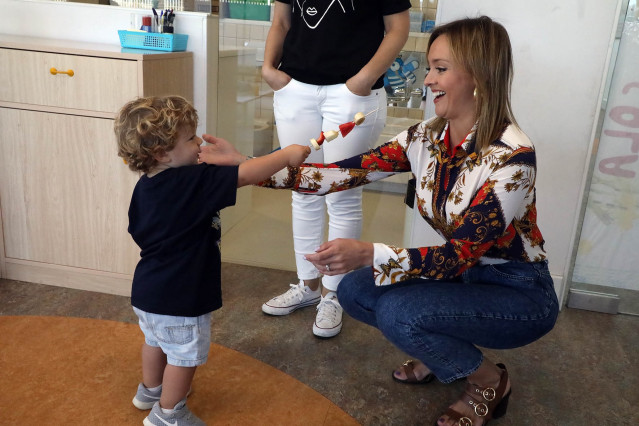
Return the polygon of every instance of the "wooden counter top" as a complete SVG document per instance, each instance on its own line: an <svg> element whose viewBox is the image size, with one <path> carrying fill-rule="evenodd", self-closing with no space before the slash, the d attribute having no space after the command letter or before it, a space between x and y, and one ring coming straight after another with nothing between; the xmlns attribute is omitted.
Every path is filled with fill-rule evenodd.
<svg viewBox="0 0 639 426"><path fill-rule="evenodd" d="M123 48L119 45L111 44L90 43L71 40L64 40L32 37L28 37L0 34L0 47L16 49L23 49L44 51L54 53L59 53L90 56L95 56L97 50L100 52L100 57L107 58L138 60L143 58L146 60L162 60L192 56L193 53L189 51L173 52L154 50Z"/></svg>

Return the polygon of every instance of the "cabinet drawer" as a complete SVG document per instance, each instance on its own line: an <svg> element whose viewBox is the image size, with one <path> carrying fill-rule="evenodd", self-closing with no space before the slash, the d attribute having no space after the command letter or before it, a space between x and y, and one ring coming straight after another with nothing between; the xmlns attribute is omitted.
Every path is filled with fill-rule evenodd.
<svg viewBox="0 0 639 426"><path fill-rule="evenodd" d="M132 274L139 256L139 250L128 233L128 208L132 192L139 175L130 171L117 156L112 119L50 113L0 107L0 161L0 209L3 222L5 258L80 268L86 271L100 271L112 273Z"/></svg>
<svg viewBox="0 0 639 426"><path fill-rule="evenodd" d="M76 55L49 53L35 51L8 49L2 48L0 52L0 101L11 102L42 106L79 109L100 112L117 112L122 105L140 94L138 79L137 61ZM59 71L74 71L72 76L61 73L53 75L50 68L55 68Z"/></svg>

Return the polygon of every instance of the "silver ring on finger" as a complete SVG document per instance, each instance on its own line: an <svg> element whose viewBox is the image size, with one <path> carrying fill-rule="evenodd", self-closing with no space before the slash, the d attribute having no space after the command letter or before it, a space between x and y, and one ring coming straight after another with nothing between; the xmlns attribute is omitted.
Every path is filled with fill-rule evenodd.
<svg viewBox="0 0 639 426"><path fill-rule="evenodd" d="M325 270L329 272L331 271L330 266L330 264L328 264L324 267L327 269Z"/></svg>

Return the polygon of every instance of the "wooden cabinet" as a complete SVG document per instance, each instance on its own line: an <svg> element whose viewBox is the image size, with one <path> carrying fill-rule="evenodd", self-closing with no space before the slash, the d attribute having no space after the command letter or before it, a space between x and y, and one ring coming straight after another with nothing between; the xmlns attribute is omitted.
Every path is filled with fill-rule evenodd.
<svg viewBox="0 0 639 426"><path fill-rule="evenodd" d="M127 232L128 220L127 214L131 193L139 176L127 168L118 156L113 129L113 116L125 102L139 96L177 94L193 100L193 65L191 52L154 53L147 51L122 51L119 46L64 44L48 41L0 36L0 210L2 247L0 251L0 274L5 278L126 295L130 294L131 277L139 256L139 250ZM74 74L51 74L51 68Z"/></svg>
<svg viewBox="0 0 639 426"><path fill-rule="evenodd" d="M38 51L3 49L0 52L0 62L6 70L5 78L14 83L1 86L0 91L0 99L7 102L26 103L31 105L60 107L64 108L108 113L115 111L134 95L139 94L136 61L96 57L49 53ZM72 76L64 73L74 72Z"/></svg>

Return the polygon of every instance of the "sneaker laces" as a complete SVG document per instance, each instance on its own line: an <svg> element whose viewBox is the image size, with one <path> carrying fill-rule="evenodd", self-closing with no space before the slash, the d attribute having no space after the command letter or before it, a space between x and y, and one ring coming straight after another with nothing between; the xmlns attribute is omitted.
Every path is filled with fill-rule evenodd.
<svg viewBox="0 0 639 426"><path fill-rule="evenodd" d="M303 300L305 292L304 289L305 285L301 282L294 284L290 284L291 288L281 295L277 296L273 299L286 304L293 302L297 303Z"/></svg>
<svg viewBox="0 0 639 426"><path fill-rule="evenodd" d="M334 292L329 292L326 296L322 297L316 309L317 309L318 313L316 322L319 324L328 320L331 324L336 322L337 318L341 313L342 308L338 301Z"/></svg>

